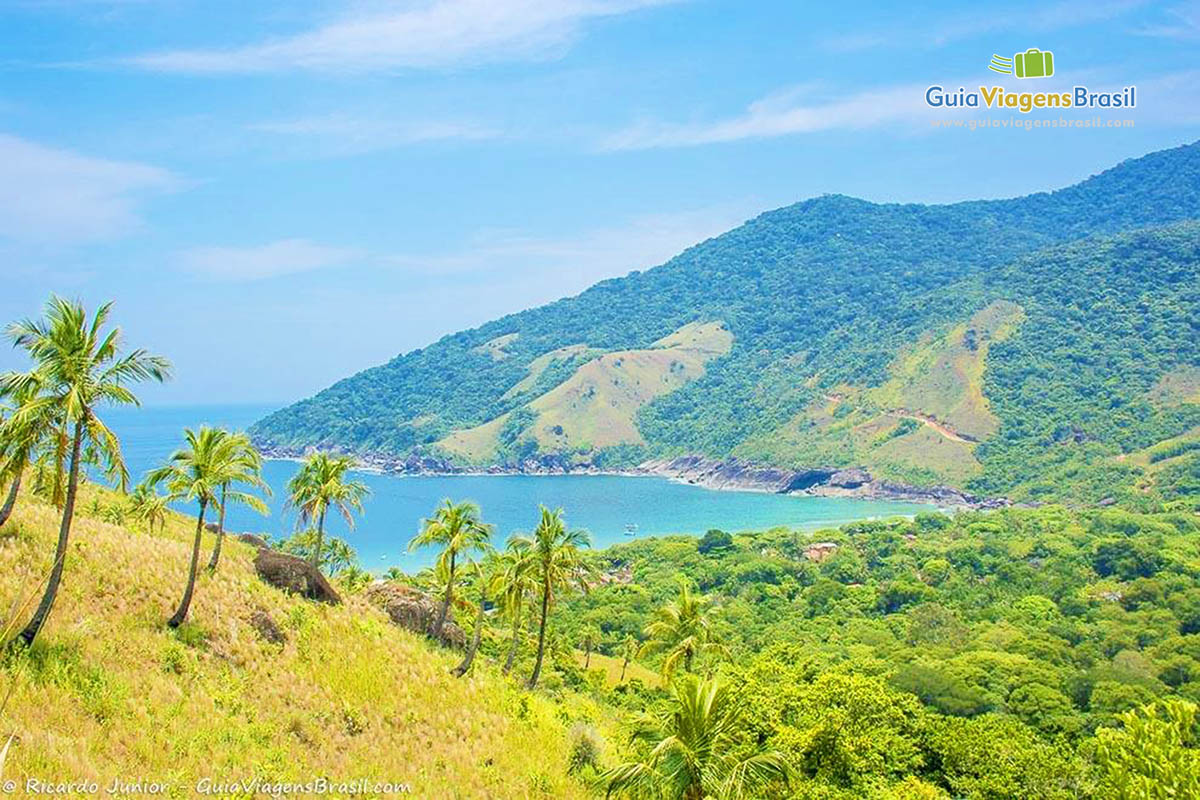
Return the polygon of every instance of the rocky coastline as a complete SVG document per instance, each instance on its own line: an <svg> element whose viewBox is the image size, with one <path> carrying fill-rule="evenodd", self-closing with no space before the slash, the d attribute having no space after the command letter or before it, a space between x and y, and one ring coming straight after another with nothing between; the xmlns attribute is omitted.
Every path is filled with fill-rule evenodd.
<svg viewBox="0 0 1200 800"><path fill-rule="evenodd" d="M916 486L876 478L863 468L818 467L794 469L759 464L734 458L716 459L695 455L649 460L631 468L606 469L559 454L541 454L512 465L463 466L432 453L413 453L403 457L374 454L356 454L361 469L383 474L417 476L483 475L559 475L576 474L662 477L714 490L747 491L784 494L902 501L933 504L948 508L991 509L1011 505L1007 499L981 497L950 486ZM264 458L295 459L305 456L302 449L259 445Z"/></svg>

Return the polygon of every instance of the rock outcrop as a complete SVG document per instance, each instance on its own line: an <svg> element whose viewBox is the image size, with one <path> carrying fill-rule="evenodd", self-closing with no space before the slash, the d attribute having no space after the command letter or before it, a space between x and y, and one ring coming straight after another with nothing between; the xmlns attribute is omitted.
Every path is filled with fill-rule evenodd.
<svg viewBox="0 0 1200 800"><path fill-rule="evenodd" d="M250 616L250 624L264 641L274 644L284 644L287 640L287 636L267 611L260 608L254 610Z"/></svg>
<svg viewBox="0 0 1200 800"><path fill-rule="evenodd" d="M236 540L252 546L259 550L266 549L270 547L265 539L255 534L245 533L241 533L236 536Z"/></svg>
<svg viewBox="0 0 1200 800"><path fill-rule="evenodd" d="M324 576L307 561L295 556L268 549L260 549L254 560L254 566L260 578L273 586L302 596L306 598L335 605L341 603L341 597Z"/></svg>
<svg viewBox="0 0 1200 800"><path fill-rule="evenodd" d="M672 459L644 462L638 470L713 489L729 489L791 494L804 494L908 501L934 504L946 507L995 508L1009 505L1008 500L984 498L947 486L918 487L875 478L864 468L816 467L792 470L755 464L734 458L722 461L694 455Z"/></svg>
<svg viewBox="0 0 1200 800"><path fill-rule="evenodd" d="M376 581L366 591L367 599L388 614L393 623L413 632L431 636L438 612L438 603L431 597L413 588L386 581ZM443 644L460 649L466 645L466 635L458 625L448 619L443 627L441 638Z"/></svg>
<svg viewBox="0 0 1200 800"><path fill-rule="evenodd" d="M702 456L690 455L668 460L649 461L641 465L640 470L713 489L738 489L781 493L792 490L798 486L804 488L828 477L834 470L815 470L795 471L745 462L735 458L723 461L706 458Z"/></svg>

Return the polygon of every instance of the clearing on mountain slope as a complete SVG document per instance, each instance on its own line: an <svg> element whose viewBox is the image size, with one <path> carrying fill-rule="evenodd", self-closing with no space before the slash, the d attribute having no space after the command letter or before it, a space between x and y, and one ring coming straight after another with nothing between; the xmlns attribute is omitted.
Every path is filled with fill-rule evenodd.
<svg viewBox="0 0 1200 800"><path fill-rule="evenodd" d="M566 452L645 442L634 420L639 409L656 397L661 396L704 374L706 362L730 352L734 338L722 322L689 323L652 344L649 348L606 353L581 365L569 379L525 405L533 420L516 433L523 438L535 440L541 449ZM477 463L495 456L503 430L515 413L510 412L473 428L455 432L438 443L439 447ZM551 361L583 352L587 348L577 345L544 354L539 371L545 369Z"/></svg>

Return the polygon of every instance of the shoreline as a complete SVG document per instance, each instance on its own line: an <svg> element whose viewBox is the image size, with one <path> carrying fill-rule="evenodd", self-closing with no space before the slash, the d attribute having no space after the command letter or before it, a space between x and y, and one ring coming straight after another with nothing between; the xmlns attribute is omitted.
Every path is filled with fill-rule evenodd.
<svg viewBox="0 0 1200 800"><path fill-rule="evenodd" d="M521 464L460 467L438 457L413 454L405 459L377 456L355 456L357 471L399 477L455 477L579 475L625 477L658 477L715 491L735 491L782 495L907 502L925 504L948 510L962 509L983 510L1005 507L1012 504L1007 499L980 497L950 486L923 487L875 478L866 469L821 467L802 469L782 468L742 461L736 458L720 460L695 455L666 459L651 459L631 468L606 469L572 463L554 454L527 460ZM260 448L265 459L299 461L305 453L295 449L265 445Z"/></svg>

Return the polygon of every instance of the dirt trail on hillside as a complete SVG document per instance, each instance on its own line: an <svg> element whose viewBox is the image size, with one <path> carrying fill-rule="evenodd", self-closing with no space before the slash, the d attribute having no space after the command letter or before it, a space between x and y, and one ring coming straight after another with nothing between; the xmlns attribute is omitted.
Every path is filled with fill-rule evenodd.
<svg viewBox="0 0 1200 800"><path fill-rule="evenodd" d="M928 415L906 409L898 409L887 412L889 416L906 418L920 422L934 430L945 438L956 442L970 444L977 444L978 440L965 434L961 434L950 426Z"/></svg>

